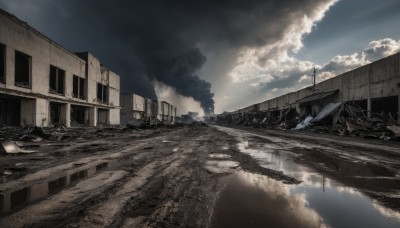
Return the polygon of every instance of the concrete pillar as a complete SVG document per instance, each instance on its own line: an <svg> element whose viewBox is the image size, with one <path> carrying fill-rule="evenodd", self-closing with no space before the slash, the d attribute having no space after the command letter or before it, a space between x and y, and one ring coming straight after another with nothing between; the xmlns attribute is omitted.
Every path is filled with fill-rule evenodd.
<svg viewBox="0 0 400 228"><path fill-rule="evenodd" d="M368 113L367 111L367 115L370 119L371 115L371 100L369 97L367 100L367 109Z"/></svg>
<svg viewBox="0 0 400 228"><path fill-rule="evenodd" d="M71 104L67 103L68 104L62 105L61 110L61 114L60 119L61 117L61 122L67 127L68 127L72 126L70 125L71 121L70 122L71 118Z"/></svg>
<svg viewBox="0 0 400 228"><path fill-rule="evenodd" d="M97 107L90 107L89 110L89 125L92 126L97 126Z"/></svg>
<svg viewBox="0 0 400 228"><path fill-rule="evenodd" d="M371 72L371 67L372 66L368 65L368 83L367 100L367 112L368 110L367 115L369 119L371 116L371 94L370 96L371 92L371 75L370 70Z"/></svg>
<svg viewBox="0 0 400 228"><path fill-rule="evenodd" d="M400 94L399 92L398 99L398 109L397 116L398 114L397 118L400 123Z"/></svg>
<svg viewBox="0 0 400 228"><path fill-rule="evenodd" d="M9 86L14 86L15 78L14 73L15 75L15 50L8 46L6 46L6 60L5 58L6 64L6 87Z"/></svg>

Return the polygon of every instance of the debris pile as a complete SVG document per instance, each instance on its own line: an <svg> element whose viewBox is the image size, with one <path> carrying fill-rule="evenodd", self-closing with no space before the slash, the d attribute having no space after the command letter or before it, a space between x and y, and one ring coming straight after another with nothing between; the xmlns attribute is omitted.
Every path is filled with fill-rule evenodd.
<svg viewBox="0 0 400 228"><path fill-rule="evenodd" d="M283 110L274 110L266 112L222 114L217 117L216 124L225 125L260 127L272 129L293 130L306 130L321 133L325 133L350 136L357 136L365 138L370 138L388 140L400 140L400 123L396 120L397 115L378 113L368 113L367 111L348 103L338 102L334 103L330 103L321 109L317 115L311 115L309 111L299 114L295 108Z"/></svg>

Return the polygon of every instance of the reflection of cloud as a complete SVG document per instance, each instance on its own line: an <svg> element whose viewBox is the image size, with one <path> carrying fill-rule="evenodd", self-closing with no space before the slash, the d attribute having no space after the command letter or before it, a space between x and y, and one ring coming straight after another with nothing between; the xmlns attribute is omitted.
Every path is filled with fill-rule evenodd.
<svg viewBox="0 0 400 228"><path fill-rule="evenodd" d="M400 212L392 210L392 209L381 206L378 202L374 201L373 202L373 207L377 209L379 212L381 214L386 217L396 219L400 219Z"/></svg>
<svg viewBox="0 0 400 228"><path fill-rule="evenodd" d="M335 189L338 191L336 192L341 192L346 193L359 195L361 196L362 194L360 192L353 188L344 186L337 186Z"/></svg>
<svg viewBox="0 0 400 228"><path fill-rule="evenodd" d="M229 173L233 172L233 170L237 168L239 164L238 162L226 160L210 160L212 161L207 161L204 168L213 173Z"/></svg>
<svg viewBox="0 0 400 228"><path fill-rule="evenodd" d="M316 211L308 207L308 203L304 194L292 195L289 188L280 182L271 179L261 175L241 171L236 174L237 180L243 187L237 186L239 191L244 191L243 186L247 186L249 192L257 192L261 190L264 194L257 195L259 204L270 205L274 211L269 211L276 214L272 215L277 217L277 219L282 219L281 224L301 226L302 227L326 227L323 220ZM269 208L261 208L267 211ZM291 221L284 221L289 220Z"/></svg>

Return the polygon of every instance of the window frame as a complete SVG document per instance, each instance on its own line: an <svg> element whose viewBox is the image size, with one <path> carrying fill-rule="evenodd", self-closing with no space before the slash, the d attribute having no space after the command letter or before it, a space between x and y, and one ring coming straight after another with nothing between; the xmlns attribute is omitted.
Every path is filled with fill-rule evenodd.
<svg viewBox="0 0 400 228"><path fill-rule="evenodd" d="M98 82L97 85L97 95L96 97L98 102L105 104L108 104L108 96L107 89L108 91L108 86ZM101 90L101 94L99 93L100 91L98 90ZM100 95L101 97L98 96Z"/></svg>
<svg viewBox="0 0 400 228"><path fill-rule="evenodd" d="M49 81L49 93L58 95L65 96L65 87L66 75L66 71L60 68L50 64ZM53 90L52 85L52 69L56 70L55 71L55 87ZM62 92L60 92L60 77L62 77L62 84L61 89L62 87ZM62 73L60 76L60 72Z"/></svg>
<svg viewBox="0 0 400 228"><path fill-rule="evenodd" d="M18 87L24 88L31 89L32 85L31 74L32 76L32 57L29 55L23 52L16 50L15 49L14 63L14 85ZM17 77L16 78L17 70L15 70L17 68L16 64L17 64L16 58L17 54L21 54L23 56L28 58L28 83L27 85L16 81Z"/></svg>
<svg viewBox="0 0 400 228"><path fill-rule="evenodd" d="M79 99L84 100L86 99L86 88L85 90L86 83L86 79L82 77L75 75L73 75L73 79L72 83L73 91L72 96ZM77 81L77 93L75 93L75 78Z"/></svg>
<svg viewBox="0 0 400 228"><path fill-rule="evenodd" d="M1 64L3 69L2 71L3 71L2 73L0 69L0 83L6 84L6 61L7 63L6 58L6 46L4 44L0 43L0 48L1 46L2 50L0 54L2 57L2 59L3 63L0 62L0 66Z"/></svg>

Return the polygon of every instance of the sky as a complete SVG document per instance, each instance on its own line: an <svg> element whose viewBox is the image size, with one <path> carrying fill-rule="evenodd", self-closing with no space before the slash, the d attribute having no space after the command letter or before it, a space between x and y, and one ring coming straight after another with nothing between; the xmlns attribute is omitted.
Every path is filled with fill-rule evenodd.
<svg viewBox="0 0 400 228"><path fill-rule="evenodd" d="M71 51L89 51L99 58L105 66L121 76L121 92L131 92L154 99L165 100L177 106L179 115L195 110L201 114L214 112L219 113L245 107L312 85L312 69L316 66L318 82L400 51L400 1L394 0L217 0L192 1L188 0L118 0L114 1L98 0L0 0L0 7L16 16Z"/></svg>

